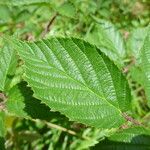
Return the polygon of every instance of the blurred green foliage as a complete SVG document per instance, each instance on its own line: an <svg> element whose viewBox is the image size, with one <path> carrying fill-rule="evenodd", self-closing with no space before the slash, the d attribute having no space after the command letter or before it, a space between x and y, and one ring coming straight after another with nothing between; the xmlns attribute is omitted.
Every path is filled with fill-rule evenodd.
<svg viewBox="0 0 150 150"><path fill-rule="evenodd" d="M0 1L0 36L5 35L13 35L19 38L31 41L40 39L44 37L59 36L74 36L96 42L98 37L94 35L100 30L97 30L97 19L103 19L113 23L117 29L121 32L124 39L126 41L127 53L126 57L123 57L124 66L127 71L127 76L130 82L130 85L133 90L132 94L133 96L133 110L135 113L135 118L141 119L149 125L149 114L146 113L150 110L146 105L146 101L145 94L142 87L142 80L140 77L141 70L139 52L146 34L146 28L150 21L150 0L74 0L51 0L44 2L38 1L42 3L28 1L28 4L24 1L19 3L14 0ZM38 120L28 120L20 118L11 117L7 117L6 125L8 130L5 145L8 150L32 150L30 149L39 150L73 150L90 149L89 147L94 145L106 137L111 135L114 131L96 129L91 127L88 127L78 123L71 122L65 117L57 113L57 117L50 117L50 124L44 121ZM20 72L15 77L13 85L21 80ZM0 145L1 143L1 137L2 131L0 131ZM135 58L139 61L134 62ZM29 110L29 114L33 112ZM99 43L94 43L98 46ZM40 111L40 108L35 111ZM1 124L1 117L0 119L0 126Z"/></svg>

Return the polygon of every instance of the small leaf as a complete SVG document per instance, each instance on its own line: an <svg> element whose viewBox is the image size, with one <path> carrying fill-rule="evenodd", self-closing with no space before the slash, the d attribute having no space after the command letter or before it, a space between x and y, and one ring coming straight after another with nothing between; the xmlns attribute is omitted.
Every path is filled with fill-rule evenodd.
<svg viewBox="0 0 150 150"><path fill-rule="evenodd" d="M2 24L6 23L11 20L11 13L10 9L6 6L0 6L0 15L1 13L0 18L0 24Z"/></svg>
<svg viewBox="0 0 150 150"><path fill-rule="evenodd" d="M69 2L65 2L67 3L62 4L57 10L60 14L71 18L74 18L76 14L76 10L75 6L71 3Z"/></svg>
<svg viewBox="0 0 150 150"><path fill-rule="evenodd" d="M85 41L73 38L52 38L48 40L42 40L38 42L31 43L15 41L13 45L15 46L25 63L25 79L32 88L34 92L34 96L39 99L44 103L54 110L59 111L67 116L72 120L96 127L107 128L117 127L124 123L125 120L122 115L122 112L130 110L130 90L127 82L125 78L121 72L100 50L86 42Z"/></svg>

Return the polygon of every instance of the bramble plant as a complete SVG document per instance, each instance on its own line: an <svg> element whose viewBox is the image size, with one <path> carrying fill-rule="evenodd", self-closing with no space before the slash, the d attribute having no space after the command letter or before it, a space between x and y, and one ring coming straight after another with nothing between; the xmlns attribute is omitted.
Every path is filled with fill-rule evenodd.
<svg viewBox="0 0 150 150"><path fill-rule="evenodd" d="M5 15L1 20L5 21L0 25L0 34L2 33L0 40L0 149L10 149L14 150L19 149L27 150L32 149L36 149L40 150L45 149L51 150L56 149L66 150L67 149L76 149L80 150L84 149L105 150L111 149L146 150L150 149L150 84L150 27L146 18L144 23L135 29L135 24L139 24L134 20L134 23L129 21L133 14L124 8L126 4L117 2L101 1L102 6L97 2L64 1L60 2L47 0L26 0L21 1L17 0L0 0L0 11ZM121 8L128 18L125 23L119 19L120 25L114 18L108 19L109 13L103 10L107 8L115 8L119 5L118 15ZM42 22L46 22L51 18L49 22L45 25L43 30ZM129 27L129 32L122 30ZM137 2L143 8L144 4ZM98 11L100 6L103 11ZM130 4L134 6L136 3ZM50 16L47 12L51 12Z"/></svg>

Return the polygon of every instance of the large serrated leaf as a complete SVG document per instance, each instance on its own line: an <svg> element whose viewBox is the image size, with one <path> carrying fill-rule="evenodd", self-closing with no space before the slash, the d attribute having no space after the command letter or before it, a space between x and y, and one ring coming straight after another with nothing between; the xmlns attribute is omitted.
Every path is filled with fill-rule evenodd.
<svg viewBox="0 0 150 150"><path fill-rule="evenodd" d="M98 49L94 46L82 40L77 39L73 38L52 38L48 40L42 40L38 42L30 43L25 42L13 41L15 46L25 63L26 72L25 75L26 80L32 88L34 92L34 96L39 99L50 107L54 110L59 111L67 116L72 120L80 122L92 126L106 128L117 127L124 123L124 119L121 113L130 109L130 91L127 82L125 78L115 65Z"/></svg>
<svg viewBox="0 0 150 150"><path fill-rule="evenodd" d="M144 44L141 51L141 62L142 60L141 64L142 62L141 68L142 66L143 76L144 76L143 79L145 90L148 101L149 107L150 105L150 27L149 27L147 36L146 37L144 41Z"/></svg>
<svg viewBox="0 0 150 150"><path fill-rule="evenodd" d="M107 21L103 20L97 20L97 18L96 17L97 22L98 22L94 28L87 36L87 40L92 43L98 46L101 50L102 51L112 60L120 67L124 66L123 65L123 59L124 59L126 55L126 51L124 42L122 37L117 28L111 23Z"/></svg>
<svg viewBox="0 0 150 150"><path fill-rule="evenodd" d="M8 76L10 76L16 71L14 70L17 64L17 61L15 52L12 48L7 45L3 45L5 46L1 49L0 50L0 90L3 91L5 90L6 83L8 78Z"/></svg>

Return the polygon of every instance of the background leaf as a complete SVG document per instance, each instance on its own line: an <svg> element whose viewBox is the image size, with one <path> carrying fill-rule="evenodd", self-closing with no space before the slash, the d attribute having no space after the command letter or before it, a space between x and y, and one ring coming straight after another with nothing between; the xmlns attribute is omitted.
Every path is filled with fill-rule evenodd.
<svg viewBox="0 0 150 150"><path fill-rule="evenodd" d="M147 129L143 127L130 127L132 128L124 129L123 129L117 132L111 136L106 139L107 140L102 141L94 147L91 149L98 150L100 147L100 149L105 150L109 149L122 150L148 150L150 149L150 145L149 140L150 142L150 130Z"/></svg>
<svg viewBox="0 0 150 150"><path fill-rule="evenodd" d="M22 1L18 0L1 0L0 3L0 4L5 5L19 6L20 5L27 5L36 4L49 3L52 1L50 0L20 0Z"/></svg>
<svg viewBox="0 0 150 150"><path fill-rule="evenodd" d="M98 22L92 31L91 31L87 37L87 40L92 43L99 47L101 51L105 53L108 57L116 63L119 67L123 66L123 59L125 58L126 54L126 52L124 42L118 30L114 25L107 21L98 19L96 17L96 21Z"/></svg>
<svg viewBox="0 0 150 150"><path fill-rule="evenodd" d="M143 45L145 37L146 37L148 29L148 27L144 27L146 28L139 28L135 29L131 32L128 40L127 41L127 46L129 53L129 55L135 57L136 59L136 63L138 64L140 63L139 58L140 60L140 51Z"/></svg>
<svg viewBox="0 0 150 150"><path fill-rule="evenodd" d="M108 138L109 140L113 141L124 142L129 143L134 141L136 144L136 140L138 144L139 143L138 140L137 136L142 135L150 135L150 130L146 128L142 127L138 126L140 127L132 127L125 129L123 129L117 132ZM149 137L150 139L150 136Z"/></svg>
<svg viewBox="0 0 150 150"><path fill-rule="evenodd" d="M63 4L57 9L58 13L62 14L61 15L69 17L74 18L76 14L76 10L75 6L71 3L69 2L67 2Z"/></svg>

